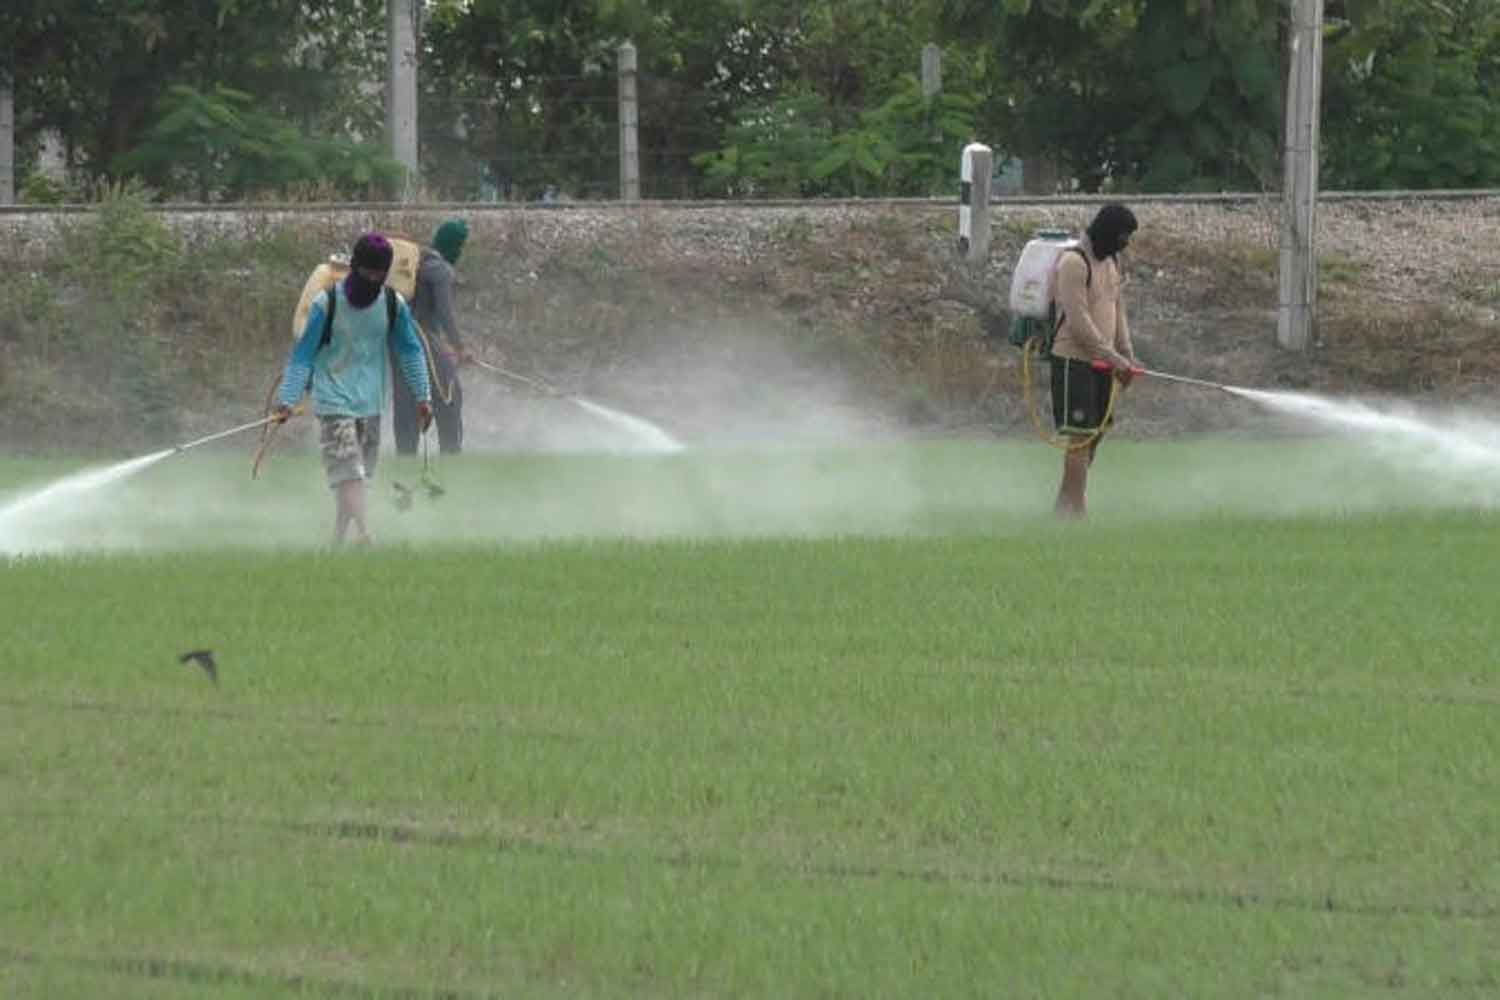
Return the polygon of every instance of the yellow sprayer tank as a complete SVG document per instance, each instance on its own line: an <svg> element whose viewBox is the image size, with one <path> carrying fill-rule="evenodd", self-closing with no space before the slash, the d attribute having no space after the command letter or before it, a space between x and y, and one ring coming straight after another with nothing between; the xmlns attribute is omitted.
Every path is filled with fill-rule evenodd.
<svg viewBox="0 0 1500 1000"><path fill-rule="evenodd" d="M301 336L313 303L320 294L348 274L350 269L349 258L344 255L332 255L313 270L304 284L292 321L292 336L294 340ZM393 249L393 259L386 284L394 288L410 303L414 296L421 249L416 242L403 238L388 237Z"/></svg>

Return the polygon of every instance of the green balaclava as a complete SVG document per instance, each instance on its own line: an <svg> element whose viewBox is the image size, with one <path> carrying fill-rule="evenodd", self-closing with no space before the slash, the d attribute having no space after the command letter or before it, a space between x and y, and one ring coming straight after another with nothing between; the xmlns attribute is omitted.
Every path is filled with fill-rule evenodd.
<svg viewBox="0 0 1500 1000"><path fill-rule="evenodd" d="M435 231L432 240L432 246L450 265L457 264L469 233L468 224L461 219L451 219L442 223Z"/></svg>

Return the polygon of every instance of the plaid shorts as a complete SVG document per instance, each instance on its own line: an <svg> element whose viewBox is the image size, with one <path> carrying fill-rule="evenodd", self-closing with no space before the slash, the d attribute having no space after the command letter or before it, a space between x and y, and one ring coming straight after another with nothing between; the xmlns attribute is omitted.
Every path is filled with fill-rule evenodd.
<svg viewBox="0 0 1500 1000"><path fill-rule="evenodd" d="M344 482L372 478L378 459L380 436L380 416L358 418L338 416L320 416L319 421L322 459L329 486L335 487Z"/></svg>

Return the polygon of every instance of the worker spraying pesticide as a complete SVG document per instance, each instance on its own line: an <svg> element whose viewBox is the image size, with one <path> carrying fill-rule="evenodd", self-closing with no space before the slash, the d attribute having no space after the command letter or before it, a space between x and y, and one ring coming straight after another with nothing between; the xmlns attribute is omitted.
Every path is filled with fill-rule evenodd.
<svg viewBox="0 0 1500 1000"><path fill-rule="evenodd" d="M352 529L355 542L370 542L366 511L366 481L373 476L380 445L380 415L386 393L387 343L391 343L407 385L416 401L420 432L424 432L433 419L426 356L405 299L385 282L395 256L390 242L380 233L367 233L355 243L348 274L313 302L303 331L287 363L280 385L274 417L281 423L288 419L310 383L314 413L319 417L322 460L335 500L334 544L342 543Z"/></svg>
<svg viewBox="0 0 1500 1000"><path fill-rule="evenodd" d="M1011 338L1026 350L1023 374L1030 397L1029 361L1035 352L1049 358L1052 413L1057 445L1063 450L1063 470L1054 505L1056 515L1067 520L1085 517L1088 474L1102 439L1112 423L1118 393L1141 369L1134 352L1121 293L1120 257L1139 225L1133 213L1121 204L1107 204L1100 209L1080 240L1068 240L1047 232L1027 244L1015 271L1011 291L1011 310L1016 319Z"/></svg>

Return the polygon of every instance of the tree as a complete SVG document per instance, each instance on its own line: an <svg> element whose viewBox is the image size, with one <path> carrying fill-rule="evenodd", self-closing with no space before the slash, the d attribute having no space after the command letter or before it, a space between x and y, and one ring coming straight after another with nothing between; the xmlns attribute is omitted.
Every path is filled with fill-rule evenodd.
<svg viewBox="0 0 1500 1000"><path fill-rule="evenodd" d="M1468 188L1500 185L1500 54L1500 7L1491 0L1387 0L1351 9L1340 7L1325 46L1324 117L1321 171L1326 186L1357 189L1408 188Z"/></svg>
<svg viewBox="0 0 1500 1000"><path fill-rule="evenodd" d="M434 10L428 22L425 57L433 71L424 73L423 144L438 155L427 159L429 176L448 190L472 186L477 164L511 197L534 197L550 184L578 193L614 196L618 178L617 50L627 39L637 47L643 187L656 193L693 194L701 184L691 156L715 145L723 128L743 105L760 101L786 83L774 44L742 25L736 0L475 0L467 5L447 4Z"/></svg>
<svg viewBox="0 0 1500 1000"><path fill-rule="evenodd" d="M946 0L939 20L948 38L981 37L988 48L987 125L1001 150L1023 156L1055 157L1086 191L1105 185L1152 190L1185 190L1257 184L1274 175L1281 93L1281 5L1274 0L1016 0L1004 0L998 14L986 0Z"/></svg>
<svg viewBox="0 0 1500 1000"><path fill-rule="evenodd" d="M451 5L435 11L425 30L422 125L424 146L440 153L426 158L429 179L451 188L470 188L482 168L503 192L534 196L547 184L560 184L576 191L601 189L616 172L613 103L615 97L613 37L601 29L597 5L591 0L475 0L466 7Z"/></svg>
<svg viewBox="0 0 1500 1000"><path fill-rule="evenodd" d="M948 190L955 183L954 152L973 135L973 101L965 95L945 92L924 98L919 80L907 73L899 90L881 105L861 114L857 123L841 130L833 127L834 116L824 96L805 89L793 97L753 107L743 120L728 130L723 147L694 159L715 187L715 193L737 196L867 196L932 195Z"/></svg>
<svg viewBox="0 0 1500 1000"><path fill-rule="evenodd" d="M696 155L693 162L703 170L711 186L710 193L734 197L807 197L825 193L825 188L814 175L814 165L828 153L833 133L830 111L823 96L804 87L787 95L748 104L741 112L741 118L727 128L722 148Z"/></svg>
<svg viewBox="0 0 1500 1000"><path fill-rule="evenodd" d="M628 38L638 48L643 189L661 194L684 195L730 190L751 177L757 190L817 190L824 186L805 169L829 149L772 168L751 146L800 147L802 133L847 134L842 143L857 142L863 118L893 96L918 64L920 45L931 37L933 4L928 0L475 0L467 6L448 4L429 23L427 58L442 69L425 76L424 142L450 151L441 159L458 166L478 156L527 198L549 182L579 190L613 194L617 176L615 50ZM715 163L705 176L694 163ZM713 149L724 157L704 159Z"/></svg>
<svg viewBox="0 0 1500 1000"><path fill-rule="evenodd" d="M353 125L367 136L379 135L382 104L378 94L361 96L353 80L379 80L379 70L366 71L366 63L379 64L379 16L384 0L10 0L0 15L0 36L14 40L7 69L15 77L19 135L24 144L46 129L56 129L67 138L73 163L94 175L115 175L155 122L157 108L173 87L185 86L209 95L219 86L254 96L254 103L266 114L297 123L308 134L332 133Z"/></svg>
<svg viewBox="0 0 1500 1000"><path fill-rule="evenodd" d="M201 201L240 199L259 192L284 192L299 185L333 185L349 195L388 195L400 181L404 169L379 146L342 139L309 139L289 122L264 110L250 94L220 86L207 94L185 85L176 85L159 103L159 116L132 151L117 158L116 165L123 172L141 176L161 191L193 191Z"/></svg>

